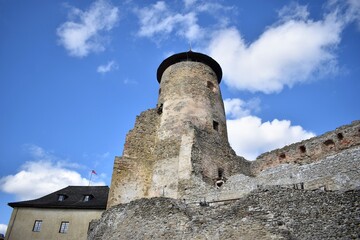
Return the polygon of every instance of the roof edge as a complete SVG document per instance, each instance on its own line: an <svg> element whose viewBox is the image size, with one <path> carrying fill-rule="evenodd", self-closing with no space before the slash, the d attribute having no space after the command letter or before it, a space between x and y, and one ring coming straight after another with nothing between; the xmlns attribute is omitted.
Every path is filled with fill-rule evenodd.
<svg viewBox="0 0 360 240"><path fill-rule="evenodd" d="M220 83L222 78L222 71L221 67L218 62L209 56L201 53L195 52L194 52L190 50L190 51L175 54L165 59L159 66L157 70L157 81L160 83L164 71L170 66L176 63L184 61L202 62L212 68L212 69L215 73L217 77L218 83Z"/></svg>
<svg viewBox="0 0 360 240"><path fill-rule="evenodd" d="M13 208L17 207L20 208L30 208L53 209L74 209L93 210L104 210L106 209L106 205L84 206L78 206L74 205L72 206L68 206L60 205L62 206L50 205L46 206L31 204L21 204L14 202L10 203L8 203L9 206Z"/></svg>

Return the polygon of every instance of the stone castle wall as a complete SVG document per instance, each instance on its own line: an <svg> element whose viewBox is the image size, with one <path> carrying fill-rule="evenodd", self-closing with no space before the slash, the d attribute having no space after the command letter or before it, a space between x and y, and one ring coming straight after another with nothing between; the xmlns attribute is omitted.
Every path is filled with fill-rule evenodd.
<svg viewBox="0 0 360 240"><path fill-rule="evenodd" d="M175 137L160 140L157 134L161 120L161 114L158 113L158 109L150 109L137 117L134 129L129 132L126 139L123 156L115 159L114 170L108 203L109 207L120 203L124 203L144 197L157 197L161 196L182 199L189 201L199 201L203 199L214 201L241 197L263 185L280 185L306 189L349 190L360 186L360 121L355 121L349 125L343 126L325 134L260 155L255 161L250 162L243 158L236 155L230 146L221 136L197 128L189 123L182 128L187 130L181 138Z"/></svg>
<svg viewBox="0 0 360 240"><path fill-rule="evenodd" d="M158 79L160 86L157 108L145 111L138 116L134 127L127 135L123 155L115 158L113 173L108 202L108 209L99 221L94 221L90 228L88 239L246 239L319 239L360 237L358 228L360 209L359 205L360 169L360 121L355 121L351 124L313 138L262 154L256 160L251 162L236 154L228 143L224 108L218 83L221 79L221 67L213 65L215 61L204 55L188 52L184 60L181 55L175 55L165 60L158 69ZM188 55L193 55L194 59L188 59Z"/></svg>
<svg viewBox="0 0 360 240"><path fill-rule="evenodd" d="M121 203L126 203L139 198L162 197L181 198L186 195L190 195L199 189L198 183L211 186L215 184L222 185L226 178L235 173L246 173L250 171L250 163L243 158L237 156L228 143L224 108L217 76L211 67L201 62L182 61L173 64L165 69L161 78L157 108L148 110L140 114L137 118L134 127L127 135L122 157L116 157L114 166L111 186L109 196L108 207Z"/></svg>
<svg viewBox="0 0 360 240"><path fill-rule="evenodd" d="M194 189L181 197L186 200L198 202L203 200L214 201L230 199L242 197L261 186L280 186L312 190L316 189L335 190L349 190L354 189L360 186L360 121L356 121L351 124L339 128L334 131L326 133L318 137L313 138L281 148L259 156L257 160L250 163L241 159L240 169L234 168L232 173L226 176L224 183L220 187L215 184L204 184L202 179L194 178ZM307 152L301 153L301 146L307 147ZM334 144L326 145L326 143L334 140ZM286 158L278 157L285 153Z"/></svg>
<svg viewBox="0 0 360 240"><path fill-rule="evenodd" d="M244 198L220 202L203 202L201 206L197 203L187 203L180 200L164 198L141 199L125 204L118 205L106 211L100 221L93 221L89 228L88 240L139 239L242 239L247 240L260 239L357 239L360 235L359 223L360 195L359 190L343 192L337 191L318 191L287 189L273 187L271 188L263 188L252 192Z"/></svg>
<svg viewBox="0 0 360 240"><path fill-rule="evenodd" d="M289 145L279 149L262 154L252 163L252 170L255 174L269 168L271 168L281 164L295 164L302 165L318 161L324 157L336 154L344 150L360 144L360 121L355 121L351 124L340 127L335 130L313 138Z"/></svg>
<svg viewBox="0 0 360 240"><path fill-rule="evenodd" d="M301 165L291 164L282 164L272 168L269 168L261 172L255 177L247 176L243 174L236 174L229 177L220 188L215 185L207 185L202 183L201 179L196 179L197 191L192 191L196 194L189 194L182 197L188 202L213 201L220 201L239 198L243 197L262 186L280 186L288 188L297 189L314 190L319 189L329 191L345 191L355 189L360 186L360 146L356 146L345 150L340 153L330 156L325 157L313 163Z"/></svg>
<svg viewBox="0 0 360 240"><path fill-rule="evenodd" d="M127 202L145 195L149 194L152 180L154 166L156 158L155 150L156 144L156 133L159 123L159 118L155 108L142 113L138 116L137 116L134 128L127 133L123 154L123 156L115 158L111 184L108 201L108 207L121 202Z"/></svg>

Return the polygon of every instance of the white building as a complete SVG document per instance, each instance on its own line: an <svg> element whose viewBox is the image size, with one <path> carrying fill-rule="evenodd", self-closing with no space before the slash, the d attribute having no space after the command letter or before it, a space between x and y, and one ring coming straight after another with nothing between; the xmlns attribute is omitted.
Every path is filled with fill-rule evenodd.
<svg viewBox="0 0 360 240"><path fill-rule="evenodd" d="M98 219L105 210L108 196L109 186L69 186L40 198L33 200L18 202L13 202L8 204L13 210L8 226L5 238L7 240L21 240L52 239L74 239L79 240L87 238L87 233L90 221L94 219Z"/></svg>

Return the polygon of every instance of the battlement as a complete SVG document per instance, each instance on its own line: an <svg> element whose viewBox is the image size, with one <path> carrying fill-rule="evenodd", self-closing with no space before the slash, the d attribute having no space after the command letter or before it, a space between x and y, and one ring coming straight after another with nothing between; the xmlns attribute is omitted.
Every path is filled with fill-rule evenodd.
<svg viewBox="0 0 360 240"><path fill-rule="evenodd" d="M351 122L351 124L342 126L333 131L328 132L322 135L296 143L265 153L257 157L256 161L252 162L252 171L255 175L266 169L274 167L281 164L296 164L300 165L312 163L324 158L324 157L335 154L341 151L355 146L360 145L360 120Z"/></svg>

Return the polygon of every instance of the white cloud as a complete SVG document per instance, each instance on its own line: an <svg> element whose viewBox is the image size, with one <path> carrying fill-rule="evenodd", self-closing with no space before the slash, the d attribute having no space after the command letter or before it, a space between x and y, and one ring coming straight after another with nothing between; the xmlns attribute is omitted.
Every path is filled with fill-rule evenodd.
<svg viewBox="0 0 360 240"><path fill-rule="evenodd" d="M180 6L176 3L168 4L164 1L157 1L156 3L146 7L134 9L139 19L140 28L137 34L141 37L147 37L158 42L169 37L173 34L185 39L192 43L202 43L209 37L209 33L213 31L216 28L227 26L229 21L228 12L234 10L234 7L223 5L215 1L201 0L183 0ZM204 13L208 18L207 22L212 21L208 26L200 26L198 19L204 17Z"/></svg>
<svg viewBox="0 0 360 240"><path fill-rule="evenodd" d="M254 92L258 91L266 93L280 92L284 86L292 86L297 83L308 81L312 78L336 72L336 56L333 51L340 41L340 35L342 30L342 26L334 15L330 14L320 21L314 21L306 19L308 15L305 7L298 7L292 11L293 18L292 19L288 8L281 10L280 14L282 18L278 25L272 26L266 29L264 33L255 41L249 44L244 40L239 31L235 28L225 28L214 33L208 48L207 52L219 62L223 69L224 77L224 82L231 87L240 90L246 90Z"/></svg>
<svg viewBox="0 0 360 240"><path fill-rule="evenodd" d="M290 120L279 120L275 119L270 122L263 122L259 117L251 115L252 111L259 109L259 100L257 99L246 102L240 99L227 99L224 101L226 113L228 117L227 122L228 135L230 144L237 154L237 155L242 156L250 160L254 160L260 154L277 148L315 136L313 133L305 130L300 126L292 126Z"/></svg>
<svg viewBox="0 0 360 240"><path fill-rule="evenodd" d="M106 64L98 66L97 71L98 73L102 73L103 74L109 72L113 70L118 69L118 66L115 61L110 61Z"/></svg>
<svg viewBox="0 0 360 240"><path fill-rule="evenodd" d="M199 12L206 12L212 14L216 14L217 17L220 22L224 21L223 20L222 18L226 18L226 16L221 14L223 16L219 17L221 16L217 16L223 11L223 13L228 12L226 11L232 10L235 8L231 6L222 5L217 2L203 1L201 2L195 6L195 10Z"/></svg>
<svg viewBox="0 0 360 240"><path fill-rule="evenodd" d="M327 4L328 10L334 13L341 22L345 25L354 22L358 25L359 31L360 29L360 1L358 0L328 0Z"/></svg>
<svg viewBox="0 0 360 240"><path fill-rule="evenodd" d="M346 16L349 16L350 19L348 20L352 21L356 21L358 25L359 29L360 27L360 1L358 0L347 0L348 6L348 13L347 11Z"/></svg>
<svg viewBox="0 0 360 240"><path fill-rule="evenodd" d="M304 20L308 19L309 13L307 9L307 6L298 5L298 4L294 2L290 3L292 4L286 5L281 9L278 12L278 14L281 20L285 22L288 21L296 19L299 20Z"/></svg>
<svg viewBox="0 0 360 240"><path fill-rule="evenodd" d="M197 0L183 0L185 7L186 8L188 8L192 6L196 3Z"/></svg>
<svg viewBox="0 0 360 240"><path fill-rule="evenodd" d="M127 85L136 85L139 83L135 80L129 79L130 78L125 78L123 81L124 84Z"/></svg>
<svg viewBox="0 0 360 240"><path fill-rule="evenodd" d="M4 224L0 224L0 233L4 234L5 236L6 231L8 226Z"/></svg>
<svg viewBox="0 0 360 240"><path fill-rule="evenodd" d="M64 46L71 56L82 57L87 56L89 53L103 51L105 48L105 38L99 34L110 31L118 21L118 8L113 6L106 0L98 0L91 4L88 10L84 11L76 8L71 8L68 21L62 24L57 30L57 34L59 37L60 44Z"/></svg>
<svg viewBox="0 0 360 240"><path fill-rule="evenodd" d="M289 120L276 120L264 122L259 118L255 116L247 116L232 120L227 120L228 135L230 144L237 154L250 160L254 160L260 154L277 148L315 136L314 134L305 130L300 126L292 126Z"/></svg>
<svg viewBox="0 0 360 240"><path fill-rule="evenodd" d="M260 109L260 99L256 98L254 98L246 102L238 98L235 98L231 99L225 99L224 102L225 111L228 118L239 118L250 115L252 111L253 112L258 112Z"/></svg>
<svg viewBox="0 0 360 240"><path fill-rule="evenodd" d="M174 13L169 9L164 1L159 1L149 7L140 8L136 10L140 23L140 29L137 34L142 37L148 37L153 38L156 34L157 36L166 37L169 33L174 33L189 40L189 41L193 41L202 36L203 31L197 23L197 17L195 12L189 12L184 14L178 13ZM190 2L186 3L190 5Z"/></svg>
<svg viewBox="0 0 360 240"><path fill-rule="evenodd" d="M77 164L69 163L60 159L52 154L37 146L33 145L27 146L29 152L35 160L29 161L23 164L20 171L13 175L10 175L0 178L0 190L10 194L15 194L18 200L34 199L45 195L70 185L80 185L85 186L89 184L88 179L81 176L82 175L73 169L81 167ZM92 181L91 185L105 185L105 183L100 181L96 182Z"/></svg>

